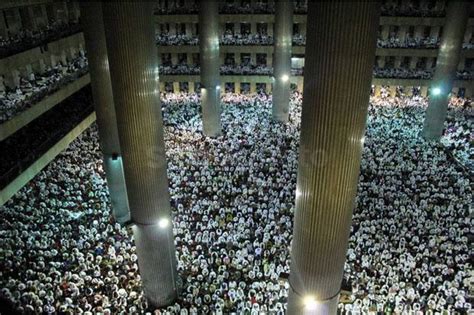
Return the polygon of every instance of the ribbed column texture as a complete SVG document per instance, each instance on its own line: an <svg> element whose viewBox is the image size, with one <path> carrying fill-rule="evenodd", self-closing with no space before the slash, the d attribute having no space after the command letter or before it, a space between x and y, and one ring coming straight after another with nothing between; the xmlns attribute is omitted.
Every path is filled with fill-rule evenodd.
<svg viewBox="0 0 474 315"><path fill-rule="evenodd" d="M201 84L203 85L201 97L204 135L214 137L221 134L220 110L220 76L219 69L220 65L219 52L219 28L218 1L208 0L204 0L199 2L200 7L199 12L199 39L200 43L199 52L200 50Z"/></svg>
<svg viewBox="0 0 474 315"><path fill-rule="evenodd" d="M91 81L92 91L99 130L100 147L104 156L104 165L114 217L119 222L124 222L129 221L130 217L126 187L123 169L119 139L109 69L107 50L105 39L101 2L81 2L80 5L82 16L81 20L83 26L86 48L89 52L88 57L89 69L91 76ZM117 158L113 159L113 154L117 154Z"/></svg>
<svg viewBox="0 0 474 315"><path fill-rule="evenodd" d="M423 136L426 140L435 141L439 140L442 134L446 117L449 100L449 96L453 87L453 83L455 79L457 67L460 59L460 54L468 20L469 10L469 2L465 1L450 1L447 3L446 22L443 28L443 33L436 63L435 73L430 86L431 88L428 108L427 108L423 131ZM438 89L439 94L432 93Z"/></svg>
<svg viewBox="0 0 474 315"><path fill-rule="evenodd" d="M132 220L135 224L133 231L137 251L139 267L145 294L149 302L155 306L163 306L172 303L176 297L176 261L170 213L170 201L166 168L167 170L163 133L163 125L159 97L157 52L154 40L153 2L103 2L103 11L105 32L109 57L110 70L120 143L123 157L123 163Z"/></svg>
<svg viewBox="0 0 474 315"><path fill-rule="evenodd" d="M376 38L379 14L379 2L350 2L310 1L308 5L308 21L302 118L293 238L291 252L290 290L287 314L335 314L341 283L357 186L371 84L372 68L374 63ZM316 308L306 308L304 302L313 299L320 302Z"/></svg>
<svg viewBox="0 0 474 315"><path fill-rule="evenodd" d="M279 0L275 2L275 10L274 55L273 65L274 69L274 76L275 80L273 84L273 101L272 114L275 121L287 122L289 117L290 80L291 74L291 54L292 44L293 22L293 1Z"/></svg>

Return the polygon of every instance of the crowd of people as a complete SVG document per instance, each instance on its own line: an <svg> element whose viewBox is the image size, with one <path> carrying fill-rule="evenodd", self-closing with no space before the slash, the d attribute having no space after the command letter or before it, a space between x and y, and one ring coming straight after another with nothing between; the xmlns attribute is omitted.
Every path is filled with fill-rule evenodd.
<svg viewBox="0 0 474 315"><path fill-rule="evenodd" d="M200 100L197 94L163 94L162 102L169 184L179 273L183 284L177 303L159 311L148 306L141 287L136 251L131 232L113 221L96 128L87 130L0 210L1 256L0 298L11 302L11 308L27 313L85 313L225 314L284 314L289 285L282 275L289 273L289 250L292 234L302 95L295 92L291 97L289 124L275 123L271 118L271 95L262 94L245 95L228 93L222 97L222 136L213 139L203 136L200 114ZM339 305L340 314L369 313L448 312L467 313L473 310L468 293L474 281L470 273L469 238L472 233L472 219L469 215L469 206L472 202L471 176L459 169L439 145L425 142L420 135L427 101L419 96L394 98L382 96L371 98L356 202L344 276L352 290L345 303ZM472 108L468 100L455 100L449 110L444 144L461 150L472 150Z"/></svg>
<svg viewBox="0 0 474 315"><path fill-rule="evenodd" d="M265 34L265 33L249 34L232 33L231 31L227 31L221 36L219 41L220 45L234 45L238 46L247 45L273 45L274 41L273 36ZM189 45L194 46L199 45L199 39L197 35L177 34L170 34L166 32L156 34L156 41L159 46L170 46ZM300 34L295 34L293 37L293 46L304 46L306 43L306 37Z"/></svg>
<svg viewBox="0 0 474 315"><path fill-rule="evenodd" d="M222 1L219 6L219 14L273 14L275 11L274 3L259 1L252 3L249 1L244 1L226 2ZM178 5L175 3L171 2L165 7L158 4L154 11L155 14L164 14L168 15L173 14L199 14L199 7L196 2L194 3L187 3L183 5ZM294 1L294 14L307 14L307 4L303 1Z"/></svg>
<svg viewBox="0 0 474 315"><path fill-rule="evenodd" d="M408 16L431 17L440 17L445 15L445 11L444 7L438 6L432 1L402 1L400 4L400 1L386 0L382 2L381 11L382 16Z"/></svg>
<svg viewBox="0 0 474 315"><path fill-rule="evenodd" d="M59 62L54 67L47 66L43 74L32 72L20 78L20 85L13 89L3 86L0 90L0 124L12 118L68 84L74 81L88 72L88 63L85 55L81 54L65 63ZM5 85L2 79L1 85Z"/></svg>
<svg viewBox="0 0 474 315"><path fill-rule="evenodd" d="M403 40L396 36L393 36L386 39L378 38L377 41L377 48L415 48L436 49L439 47L440 41L440 37L427 37L423 38L419 37L407 37Z"/></svg>
<svg viewBox="0 0 474 315"><path fill-rule="evenodd" d="M384 16L408 16L431 17L440 17L445 15L445 8L442 6L437 6L429 1L404 1L400 4L399 1L383 1L381 8L381 14ZM221 3L219 7L219 13L224 14L272 14L276 11L274 4L267 1L256 1L252 3L249 1L236 1L230 2L226 1ZM173 2L169 2L167 6L160 6L158 2L155 10L155 14L198 14L199 8L196 2L185 3L183 6ZM307 5L306 1L294 1L294 10L295 14L307 14Z"/></svg>
<svg viewBox="0 0 474 315"><path fill-rule="evenodd" d="M427 69L419 68L411 69L404 67L397 68L391 67L379 68L381 67L373 67L373 78L388 78L411 79L420 79L427 80L432 79L433 75L435 72L435 68ZM471 70L456 71L456 78L460 80L474 80L474 72Z"/></svg>
<svg viewBox="0 0 474 315"><path fill-rule="evenodd" d="M4 140L0 142L0 152L6 153L2 155L0 166L0 189L2 189L39 158L93 111L92 100L90 88L84 88L62 101L62 102L40 116Z"/></svg>
<svg viewBox="0 0 474 315"><path fill-rule="evenodd" d="M4 38L0 35L0 58L4 58L18 53L62 38L80 32L81 28L80 23L70 21L72 22L67 23L60 21L51 21L43 27L38 27L38 30L26 29L21 29L17 34L9 34Z"/></svg>
<svg viewBox="0 0 474 315"><path fill-rule="evenodd" d="M431 79L435 69L420 69L396 68L392 68L386 67L388 68L373 67L373 77L378 78L391 78L414 79Z"/></svg>
<svg viewBox="0 0 474 315"><path fill-rule="evenodd" d="M261 64L257 65L249 63L244 64L225 64L220 66L220 74L223 75L273 75L273 67ZM200 66L194 64L190 65L183 63L175 65L160 65L159 69L159 73L165 75L181 75L185 74L190 75L200 75ZM295 76L299 76L303 75L303 68L291 68L291 74Z"/></svg>
<svg viewBox="0 0 474 315"><path fill-rule="evenodd" d="M438 49L440 44L440 37L407 37L403 40L396 36L392 36L385 39L377 38L377 48L409 48L432 49ZM272 35L268 35L264 33L249 34L243 33L236 33L230 30L226 30L219 40L220 45L234 45L238 46L249 45L262 45L266 46L274 44L274 39ZM194 46L199 45L199 39L197 35L177 34L170 34L166 32L156 34L156 41L159 46L169 46L190 45ZM293 46L306 46L306 36L299 34L293 34L292 41ZM474 49L474 43L463 43L463 49Z"/></svg>

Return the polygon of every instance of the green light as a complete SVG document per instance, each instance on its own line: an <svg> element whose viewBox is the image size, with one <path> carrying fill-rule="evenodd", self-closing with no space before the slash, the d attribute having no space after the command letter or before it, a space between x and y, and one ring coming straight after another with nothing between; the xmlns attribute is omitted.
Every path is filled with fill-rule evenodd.
<svg viewBox="0 0 474 315"><path fill-rule="evenodd" d="M440 89L442 88L436 87L432 89L432 94L436 96L441 94L442 90Z"/></svg>

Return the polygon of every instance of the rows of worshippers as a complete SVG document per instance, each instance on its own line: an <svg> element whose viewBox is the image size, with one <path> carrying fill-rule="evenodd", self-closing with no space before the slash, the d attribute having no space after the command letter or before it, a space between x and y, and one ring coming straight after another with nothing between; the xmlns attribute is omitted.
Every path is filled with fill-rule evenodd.
<svg viewBox="0 0 474 315"><path fill-rule="evenodd" d="M68 84L88 73L88 63L86 55L81 54L69 60L62 60L54 66L46 66L44 73L36 73L32 71L30 73L23 76L18 72L15 80L17 80L17 87L13 89L6 87L3 76L0 76L0 123L7 121L40 101L46 97L59 90Z"/></svg>
<svg viewBox="0 0 474 315"><path fill-rule="evenodd" d="M385 39L379 37L377 40L377 48L414 48L437 49L440 44L440 38L432 36L424 37L407 37L404 39L399 38L396 34ZM244 45L274 45L274 37L267 34L266 30L259 31L255 34L250 34L250 31L241 33L237 33L230 29L226 29L224 33L219 40L220 45L235 45L239 46ZM156 43L160 46L185 45L199 45L199 37L196 35L190 35L183 32L176 34L169 34L168 31L165 30L155 35ZM306 36L298 33L292 35L292 42L293 46L306 46ZM462 44L463 49L474 49L473 38L468 42Z"/></svg>
<svg viewBox="0 0 474 315"><path fill-rule="evenodd" d="M60 20L51 20L44 26L39 25L36 29L22 28L16 33L12 35L9 30L5 36L5 37L0 36L0 58L4 58L9 56L44 44L70 35L80 31L81 24L73 21L66 23Z"/></svg>
<svg viewBox="0 0 474 315"><path fill-rule="evenodd" d="M220 66L220 75L273 75L273 67L262 64L253 64L249 62L239 64L225 64ZM160 65L159 70L159 74L170 75L181 75L179 74L200 75L200 66L195 64L190 65L183 63L179 63L181 64L173 65L168 64L164 65ZM303 68L294 68L290 70L292 75L303 75Z"/></svg>
<svg viewBox="0 0 474 315"><path fill-rule="evenodd" d="M381 7L381 14L385 16L429 16L436 17L445 15L445 8L433 6L433 2L428 2L410 1L412 0L401 3L397 1L384 1ZM253 2L245 1L241 3L231 1L221 3L219 9L219 13L224 14L271 14L275 13L275 7L273 3L262 1ZM165 7L156 6L155 10L155 14L197 14L199 11L199 7L194 3L181 5L171 2ZM294 14L307 14L307 1L294 1Z"/></svg>
<svg viewBox="0 0 474 315"><path fill-rule="evenodd" d="M223 96L222 135L214 139L203 136L198 94L168 94L162 96L169 183L179 273L183 281L182 290L176 303L164 309L150 309L143 294L137 263L136 249L130 231L113 221L95 126L89 129L5 205L0 208L2 237L0 243L2 250L0 296L20 312L87 314L143 313L168 314L284 314L289 286L283 276L289 272L302 96L292 93L289 124L281 124L271 120L271 97L264 94L242 95L228 93ZM356 206L354 213L344 278L353 290L347 301L339 305L342 314L366 313L370 311L399 312L472 312L468 291L474 279L469 273L469 250L468 237L474 230L467 210L473 198L470 177L456 166L439 145L426 143L419 135L423 123L426 100L418 97L408 98L371 98ZM459 126L468 120L457 120L467 109L450 107L449 117Z"/></svg>
<svg viewBox="0 0 474 315"><path fill-rule="evenodd" d="M252 3L249 1L245 1L241 3L233 2L221 2L219 6L219 14L271 14L275 12L275 7L273 3L260 1ZM155 9L155 14L195 14L199 13L199 6L194 3L184 3L184 6L177 3L170 2L166 7L161 7L158 5ZM297 14L303 14L307 13L307 4L303 1L294 1L294 12Z"/></svg>
<svg viewBox="0 0 474 315"><path fill-rule="evenodd" d="M253 34L235 33L227 29L224 34L221 36L219 41L220 45L235 45L239 46L244 45L273 45L274 41L273 36L262 33ZM199 45L199 37L195 35L189 35L184 33L176 34L170 34L166 31L164 31L155 35L156 43L160 46L190 45ZM292 40L293 46L304 46L306 43L306 37L300 34L294 34Z"/></svg>
<svg viewBox="0 0 474 315"><path fill-rule="evenodd" d="M420 68L410 69L402 67L400 68L388 68L373 67L373 76L376 78L390 78L413 79L421 79L428 80L433 77L434 69L435 68L429 69ZM235 62L227 63L220 66L220 75L273 75L273 67L262 63L256 64L246 61L236 65ZM160 73L166 75L184 75L182 74L196 75L200 75L200 66L196 64L187 64L185 60L175 65L171 64L171 59L164 59L162 64L159 68ZM456 72L456 77L461 80L470 80L474 79L474 71L466 70ZM304 74L304 68L291 68L291 75L300 76Z"/></svg>

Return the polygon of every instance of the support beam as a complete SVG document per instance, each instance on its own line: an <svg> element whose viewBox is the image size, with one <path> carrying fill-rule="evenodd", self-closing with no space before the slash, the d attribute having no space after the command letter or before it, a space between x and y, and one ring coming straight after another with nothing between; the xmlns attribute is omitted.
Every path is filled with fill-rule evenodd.
<svg viewBox="0 0 474 315"><path fill-rule="evenodd" d="M175 249L172 226L162 117L158 87L158 66L154 27L153 2L121 2L103 2L103 14L111 80L125 177L127 187L131 218L133 223L133 234L137 250L138 262L144 293L150 304L155 307L162 307L173 303L177 295L177 275Z"/></svg>
<svg viewBox="0 0 474 315"><path fill-rule="evenodd" d="M377 28L379 20L379 4L375 2L349 2L309 1L308 6L308 35L306 50L305 75L304 90L299 162L296 195L296 205L291 256L290 287L287 314L336 314L337 307L348 243L352 211L355 201L367 113L376 45Z"/></svg>
<svg viewBox="0 0 474 315"><path fill-rule="evenodd" d="M287 122L289 117L290 80L291 72L291 53L292 43L293 21L293 2L280 0L281 1L276 1L275 22L274 55L275 55L274 62L273 100L272 115L274 120L282 122Z"/></svg>
<svg viewBox="0 0 474 315"><path fill-rule="evenodd" d="M418 57L414 56L410 58L410 63L409 68L412 69L416 69L418 61L419 61Z"/></svg>
<svg viewBox="0 0 474 315"><path fill-rule="evenodd" d="M99 137L100 147L103 154L103 159L112 207L114 217L118 222L123 223L130 220L130 216L127 193L123 168L121 151L117 126L116 116L109 70L108 67L108 58L102 14L102 6L101 2L81 2L82 22L84 33L86 47L87 51L95 52L88 56L89 69L91 76L91 83L95 109L99 131Z"/></svg>
<svg viewBox="0 0 474 315"><path fill-rule="evenodd" d="M219 38L218 34L219 28L218 2L211 0L200 1L199 18L200 63L201 71L200 75L202 87L201 92L202 114L204 135L212 137L216 137L221 134L220 107L220 75L219 70L220 66L219 51Z"/></svg>
<svg viewBox="0 0 474 315"><path fill-rule="evenodd" d="M429 141L438 141L441 137L444 127L444 122L446 117L450 94L456 75L456 70L459 63L463 39L467 24L469 12L469 2L465 1L449 1L446 12L446 23L444 27L436 65L435 73L430 85L430 95L428 108L427 108L423 131L423 137Z"/></svg>

